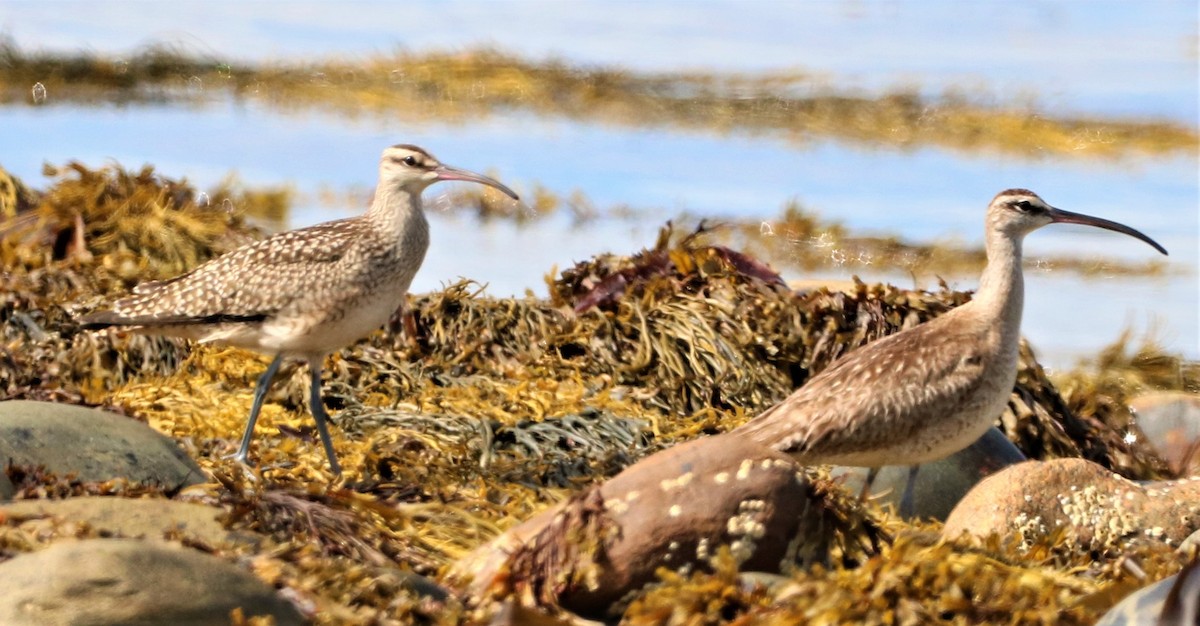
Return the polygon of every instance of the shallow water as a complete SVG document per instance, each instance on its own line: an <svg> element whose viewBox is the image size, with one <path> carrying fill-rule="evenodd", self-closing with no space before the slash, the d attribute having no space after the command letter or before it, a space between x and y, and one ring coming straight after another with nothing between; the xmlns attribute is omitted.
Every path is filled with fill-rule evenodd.
<svg viewBox="0 0 1200 626"><path fill-rule="evenodd" d="M1012 186L1031 187L1056 206L1129 223L1169 248L1172 274L1164 278L1079 277L1036 269L1038 255L1101 254L1136 261L1158 256L1136 240L1079 227L1052 227L1029 236L1025 252L1031 257L1024 328L1044 362L1060 368L1112 341L1126 328L1153 333L1167 349L1200 359L1200 191L1196 154L1108 161L1059 157L1038 159L937 149L895 150L825 140L799 144L768 136L618 127L507 113L463 124L411 122L398 110L395 118L351 120L318 113L286 114L251 103L122 107L58 105L52 92L43 107L0 106L0 165L39 187L41 163L79 159L94 166L110 159L131 167L150 162L169 177L186 176L204 188L233 170L249 185L290 184L311 199L319 189L370 188L380 147L401 141L421 144L451 164L489 172L519 189L536 181L564 196L578 188L601 207L624 203L646 211L633 221L598 221L576 229L559 217L520 227L434 213L434 244L413 289L429 290L463 275L488 283L492 294L545 293L543 274L602 251L629 252L651 243L661 222L680 213L772 220L790 198L857 231L896 233L909 240L981 241L983 208L995 191ZM928 93L955 86L983 99L1034 101L1042 111L1169 119L1196 127L1196 6L1191 2L1111 3L937 4L862 2L792 5L757 1L748 12L733 4L573 5L569 10L552 3L408 3L404 17L375 3L332 9L305 3L281 17L276 4L177 5L150 13L137 3L71 4L10 3L0 8L0 25L24 48L129 52L131 44L166 41L218 56L255 59L383 52L393 49L463 48L488 43L518 54L663 71L694 67L757 71L802 67L827 76L830 83L872 90L899 84L919 84ZM291 227L356 213L362 207L320 208L311 200L294 209ZM975 278L951 277L957 288L972 288ZM822 277L847 279L852 272L832 270Z"/></svg>

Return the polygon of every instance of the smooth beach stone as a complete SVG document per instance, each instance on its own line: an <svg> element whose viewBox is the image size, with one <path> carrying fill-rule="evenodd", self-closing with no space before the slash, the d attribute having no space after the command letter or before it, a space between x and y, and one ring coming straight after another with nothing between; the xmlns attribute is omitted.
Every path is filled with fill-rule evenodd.
<svg viewBox="0 0 1200 626"><path fill-rule="evenodd" d="M202 504L161 499L83 496L58 500L24 500L0 505L0 515L15 519L52 517L59 520L85 522L95 531L128 537L163 538L165 533L178 532L185 536L197 538L211 544L226 542L256 542L259 536L249 533L228 532L217 518L224 513L223 509Z"/></svg>
<svg viewBox="0 0 1200 626"><path fill-rule="evenodd" d="M1130 401L1130 408L1136 413L1136 423L1153 447L1171 467L1181 475L1200 473L1200 396L1183 392L1160 392L1141 395Z"/></svg>
<svg viewBox="0 0 1200 626"><path fill-rule="evenodd" d="M174 488L206 482L205 475L172 439L133 419L101 410L55 403L16 400L0 402L0 462L24 465L42 465L57 475L72 473L84 481L102 481L119 478L141 483L155 483Z"/></svg>
<svg viewBox="0 0 1200 626"><path fill-rule="evenodd" d="M743 570L775 572L796 560L796 554L822 553L820 526L811 522L820 506L809 506L818 499L802 470L789 456L736 438L719 435L684 443L645 458L599 486L539 514L507 532L455 564L448 579L466 585L470 597L482 598L497 580L511 582L534 576L557 584L575 577L580 552L588 552L588 542L604 544L597 554L596 569L584 576L585 582L563 584L553 592L561 606L586 617L604 615L619 599L653 581L660 566L679 571L705 566L721 545L728 545ZM599 532L589 535L585 529L599 527Z"/></svg>
<svg viewBox="0 0 1200 626"><path fill-rule="evenodd" d="M944 521L956 505L980 480L1004 468L1027 460L1021 451L996 427L992 427L976 442L964 449L944 459L921 465L916 478L913 497L914 517L918 519L933 519ZM880 469L869 492L872 500L882 505L890 502L894 511L899 512L900 503L908 478L909 466L885 466ZM859 494L868 473L868 468L837 466L831 471L832 475L845 477L844 486L855 494Z"/></svg>
<svg viewBox="0 0 1200 626"><path fill-rule="evenodd" d="M1005 535L1020 531L1029 541L1044 536L1063 525L1082 549L1119 550L1134 540L1158 540L1176 546L1200 527L1200 477L1171 481L1140 483L1130 481L1090 461L1075 457L1042 461L1029 461L1012 466L985 479L962 500L947 519L942 532L944 537L955 539L964 533L982 538L992 533Z"/></svg>
<svg viewBox="0 0 1200 626"><path fill-rule="evenodd" d="M195 626L230 623L231 611L240 607L243 617L271 616L279 626L307 623L296 608L279 596L274 589L247 571L214 556L162 541L127 539L96 539L60 542L38 552L22 554L0 564L0 623L9 626L41 626L49 624L121 624Z"/></svg>

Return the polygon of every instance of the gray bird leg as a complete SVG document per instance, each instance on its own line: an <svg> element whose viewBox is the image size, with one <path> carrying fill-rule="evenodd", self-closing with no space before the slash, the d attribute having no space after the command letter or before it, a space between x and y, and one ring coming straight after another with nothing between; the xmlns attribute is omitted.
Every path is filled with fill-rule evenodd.
<svg viewBox="0 0 1200 626"><path fill-rule="evenodd" d="M880 469L879 467L868 468L868 473L865 479L859 495L860 502L866 502L868 498L869 493L874 481L875 480Z"/></svg>
<svg viewBox="0 0 1200 626"><path fill-rule="evenodd" d="M901 499L899 512L902 518L907 519L912 519L915 515L915 504L914 500L915 482L919 468L919 464L910 466L905 489Z"/></svg>
<svg viewBox="0 0 1200 626"><path fill-rule="evenodd" d="M310 408L316 422L317 428L332 471L335 477L341 476L341 469L331 442L331 438L326 425L330 418L324 409L321 393L321 376L323 356L310 357L308 361L311 375L311 385Z"/></svg>
<svg viewBox="0 0 1200 626"><path fill-rule="evenodd" d="M277 355L257 382L251 412L238 450L231 458L243 464L248 464L248 454L254 428L267 392L282 362L282 355Z"/></svg>

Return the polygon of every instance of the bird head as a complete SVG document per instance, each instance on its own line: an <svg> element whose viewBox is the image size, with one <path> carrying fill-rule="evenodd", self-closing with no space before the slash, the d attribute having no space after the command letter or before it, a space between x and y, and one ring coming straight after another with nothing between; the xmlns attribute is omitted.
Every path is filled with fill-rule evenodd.
<svg viewBox="0 0 1200 626"><path fill-rule="evenodd" d="M990 204L988 211L988 229L1018 239L1039 228L1052 223L1073 223L1097 227L1125 234L1137 238L1150 245L1164 255L1168 253L1162 246L1146 235L1135 229L1113 221L1058 209L1048 204L1035 193L1025 189L1008 189L997 194Z"/></svg>
<svg viewBox="0 0 1200 626"><path fill-rule="evenodd" d="M515 200L519 198L517 194L501 183L487 176L443 164L423 149L413 145L401 144L387 148L383 153L380 164L380 185L390 189L402 190L415 194L419 194L430 185L439 181L453 180L475 182L496 188Z"/></svg>

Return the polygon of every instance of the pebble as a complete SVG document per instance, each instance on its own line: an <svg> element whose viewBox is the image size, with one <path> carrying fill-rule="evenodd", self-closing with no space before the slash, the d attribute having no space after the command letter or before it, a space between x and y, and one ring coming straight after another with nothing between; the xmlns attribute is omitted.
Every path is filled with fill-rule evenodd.
<svg viewBox="0 0 1200 626"><path fill-rule="evenodd" d="M948 517L942 532L945 537L956 538L965 533L980 538L995 532L1003 536L1019 531L1029 542L1044 536L1063 525L1083 549L1120 551L1132 541L1159 540L1175 547L1200 528L1200 478L1142 483L1129 481L1090 461L1076 458L1061 458L1045 461L1029 461L1012 466L985 479L968 493Z"/></svg>
<svg viewBox="0 0 1200 626"><path fill-rule="evenodd" d="M199 468L172 439L131 418L101 410L57 403L14 400L0 402L0 459L20 465L40 465L58 475L74 474L82 481L103 481L121 477L139 483L157 483L174 489L207 481Z"/></svg>
<svg viewBox="0 0 1200 626"><path fill-rule="evenodd" d="M43 550L19 555L0 564L0 623L9 626L43 626L51 624L166 624L189 626L230 623L231 611L240 607L243 617L270 616L277 626L302 625L308 622L292 604L281 598L272 587L245 570L214 556L161 541L129 539L91 539L58 542Z"/></svg>

